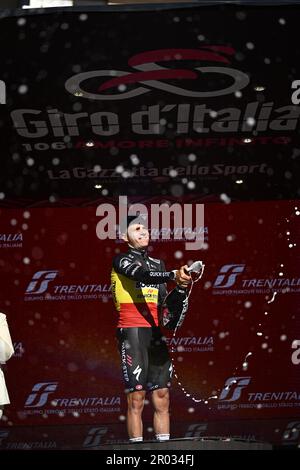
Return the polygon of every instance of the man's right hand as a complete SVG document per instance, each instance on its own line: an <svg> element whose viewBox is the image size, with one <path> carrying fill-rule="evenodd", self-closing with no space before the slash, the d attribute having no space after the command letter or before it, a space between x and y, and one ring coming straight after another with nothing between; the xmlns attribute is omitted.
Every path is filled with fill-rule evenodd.
<svg viewBox="0 0 300 470"><path fill-rule="evenodd" d="M185 265L181 267L180 268L180 269L176 271L175 276L175 281L178 285L182 287L186 287L190 284L192 279L191 276L186 270L188 267L189 266Z"/></svg>

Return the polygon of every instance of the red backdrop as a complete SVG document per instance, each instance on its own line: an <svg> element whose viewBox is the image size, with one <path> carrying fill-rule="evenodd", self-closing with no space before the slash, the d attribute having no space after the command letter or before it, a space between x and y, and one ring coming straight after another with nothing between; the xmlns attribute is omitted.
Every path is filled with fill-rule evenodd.
<svg viewBox="0 0 300 470"><path fill-rule="evenodd" d="M173 339L169 333L169 345L175 367L171 403L173 437L207 434L251 434L273 441L284 439L295 443L299 437L300 405L299 375L300 347L299 295L300 291L299 262L299 205L294 201L225 204L213 203L205 204L205 247L199 251L185 251L183 241L154 241L151 248L153 256L164 259L168 268L175 268L191 260L202 259L206 265L204 276L192 291L189 313L182 327ZM96 207L80 208L0 209L1 232L0 251L1 279L0 310L7 314L16 353L7 365L6 376L11 402L6 408L2 427L62 425L67 424L81 424L86 432L103 436L107 441L126 437L124 420L126 405L115 338L116 315L109 290L111 262L115 253L126 248L122 243L111 240L99 240L96 235ZM151 434L151 402L144 411L149 438ZM247 431L241 424L247 419ZM91 422L94 427L86 431Z"/></svg>

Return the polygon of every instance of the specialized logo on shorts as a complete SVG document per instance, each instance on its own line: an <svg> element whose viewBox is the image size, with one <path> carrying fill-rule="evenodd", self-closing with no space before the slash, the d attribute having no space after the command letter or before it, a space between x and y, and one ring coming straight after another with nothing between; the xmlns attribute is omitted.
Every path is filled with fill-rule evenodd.
<svg viewBox="0 0 300 470"><path fill-rule="evenodd" d="M136 380L139 381L140 373L142 372L142 368L138 365L133 372L133 373L136 377Z"/></svg>

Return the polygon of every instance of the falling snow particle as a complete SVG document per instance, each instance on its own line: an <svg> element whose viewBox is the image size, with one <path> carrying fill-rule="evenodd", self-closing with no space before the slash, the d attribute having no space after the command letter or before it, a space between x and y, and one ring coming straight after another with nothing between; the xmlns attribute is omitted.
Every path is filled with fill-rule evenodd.
<svg viewBox="0 0 300 470"><path fill-rule="evenodd" d="M21 94L26 94L28 90L28 89L27 85L23 85L25 84L21 85L18 88L18 92Z"/></svg>
<svg viewBox="0 0 300 470"><path fill-rule="evenodd" d="M169 172L169 176L174 177L175 177L179 174L178 173L175 169L171 169Z"/></svg>
<svg viewBox="0 0 300 470"><path fill-rule="evenodd" d="M249 126L254 126L256 122L254 118L252 117L248 117L246 121Z"/></svg>
<svg viewBox="0 0 300 470"><path fill-rule="evenodd" d="M19 18L17 22L18 26L24 26L26 23L26 19L24 18Z"/></svg>
<svg viewBox="0 0 300 470"><path fill-rule="evenodd" d="M230 332L220 332L219 334L219 338L222 339L223 339L230 334L228 333Z"/></svg>
<svg viewBox="0 0 300 470"><path fill-rule="evenodd" d="M220 198L224 203L228 204L232 201L231 200L225 193L221 193L223 194L220 194Z"/></svg>
<svg viewBox="0 0 300 470"><path fill-rule="evenodd" d="M79 20L82 21L86 21L88 19L88 15L86 14L80 14L79 16Z"/></svg>
<svg viewBox="0 0 300 470"><path fill-rule="evenodd" d="M138 156L133 154L133 155L130 156L130 159L133 165L138 165L140 162L139 158L138 157Z"/></svg>
<svg viewBox="0 0 300 470"><path fill-rule="evenodd" d="M187 185L188 188L190 189L194 189L196 186L194 182L193 181L189 181Z"/></svg>

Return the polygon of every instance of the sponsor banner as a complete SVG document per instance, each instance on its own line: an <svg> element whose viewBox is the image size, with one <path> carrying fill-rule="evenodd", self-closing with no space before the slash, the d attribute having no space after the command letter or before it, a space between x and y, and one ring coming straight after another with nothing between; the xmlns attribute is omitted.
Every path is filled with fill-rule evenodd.
<svg viewBox="0 0 300 470"><path fill-rule="evenodd" d="M0 248L22 248L23 244L23 234L21 233L0 233Z"/></svg>
<svg viewBox="0 0 300 470"><path fill-rule="evenodd" d="M59 271L53 270L48 270L46 271L38 271L34 274L25 291L24 301L49 301L57 300L55 301L72 300L97 300L103 298L108 299L110 296L111 286L107 284L68 284L70 285L52 283L59 275ZM49 283L51 283L50 288Z"/></svg>
<svg viewBox="0 0 300 470"><path fill-rule="evenodd" d="M166 338L167 344L171 352L197 352L214 351L214 340L213 336L195 337L197 336L185 337L175 335L177 337Z"/></svg>
<svg viewBox="0 0 300 470"><path fill-rule="evenodd" d="M284 276L282 272L279 272L279 275L266 278L260 277L259 274L253 277L246 279L247 269L246 264L226 264L221 267L213 285L213 295L249 295L280 293L300 293L300 277L292 277Z"/></svg>
<svg viewBox="0 0 300 470"><path fill-rule="evenodd" d="M179 182L189 192L188 184L197 179L202 185L207 182L210 194L221 194L228 183L246 177L249 182L242 193L239 186L231 185L232 196L239 200L298 198L297 162L299 138L298 131L300 115L297 85L300 72L294 49L290 47L290 38L298 35L299 6L263 8L222 6L215 5L211 7L169 8L157 14L156 10L128 12L120 11L94 11L83 16L79 11L24 13L23 17L1 18L0 41L9 45L3 52L0 68L0 107L1 131L7 136L3 143L3 165L0 201L49 200L50 195L63 205L63 199L97 199L100 190L95 191L95 184L106 185L101 189L110 192L133 181L132 194L176 194ZM43 33L51 27L51 45ZM14 38L22 41L22 48L15 47ZM271 31L267 37L264 33L266 23ZM12 158L14 171L10 172Z"/></svg>
<svg viewBox="0 0 300 470"><path fill-rule="evenodd" d="M90 450L101 450L103 445L127 444L128 440L124 423L101 425L82 425L78 424L68 425L68 440L65 436L65 426L60 425L52 426L41 425L37 426L17 426L0 428L0 450L54 450L58 449L71 450L75 449ZM191 423L184 421L177 421L171 436L176 439L184 438L186 440L204 439L223 440L237 440L247 442L251 444L260 443L267 443L276 448L298 448L300 444L300 420L278 419L240 420L234 419L223 421L204 421L198 420ZM144 440L149 441L155 439L151 421L144 421Z"/></svg>
<svg viewBox="0 0 300 470"><path fill-rule="evenodd" d="M168 271L200 259L205 265L203 277L194 285L189 300L189 307L182 326L175 334L164 331L174 367L171 391L171 401L176 404L176 420L197 422L198 418L210 420L290 418L296 422L299 416L299 364L300 336L298 279L300 275L296 249L299 244L299 204L295 201L239 203L205 204L205 224L199 227L206 238L203 250L186 251L183 240L173 240L172 228L167 232L158 227L165 243L158 243L159 239L149 246L149 255L156 259L163 259ZM111 297L110 274L113 257L124 250L126 246L109 239L101 240L97 237L96 228L101 218L96 214L97 207L76 208L53 208L29 208L28 227L22 248L1 251L0 310L6 314L15 348L15 356L7 364L4 370L11 403L3 409L7 420L23 426L50 424L88 424L92 418L95 425L104 426L108 423L120 423L127 412L122 375L122 364L115 339L115 331L118 319ZM16 219L16 234L23 223L23 210L2 210L0 217L4 227ZM260 293L262 288L256 280L268 280L270 292ZM151 421L152 409L150 403L144 409L145 420ZM159 198L139 200L148 207L159 202ZM252 286L241 292L244 281L252 281ZM194 204L193 199L183 199L182 203ZM234 295L222 294L236 288ZM168 291L174 287L174 283L167 283ZM282 284L290 279L289 287ZM107 202L103 197L98 204Z"/></svg>
<svg viewBox="0 0 300 470"><path fill-rule="evenodd" d="M82 414L88 414L92 416L97 414L108 413L112 414L120 412L121 397L117 396L75 397L57 397L57 393L59 392L59 382L41 382L33 385L32 390L26 399L24 406L24 410L19 411L19 415L27 416L38 415L43 416L56 415L63 418L66 414L68 414L78 418Z"/></svg>

